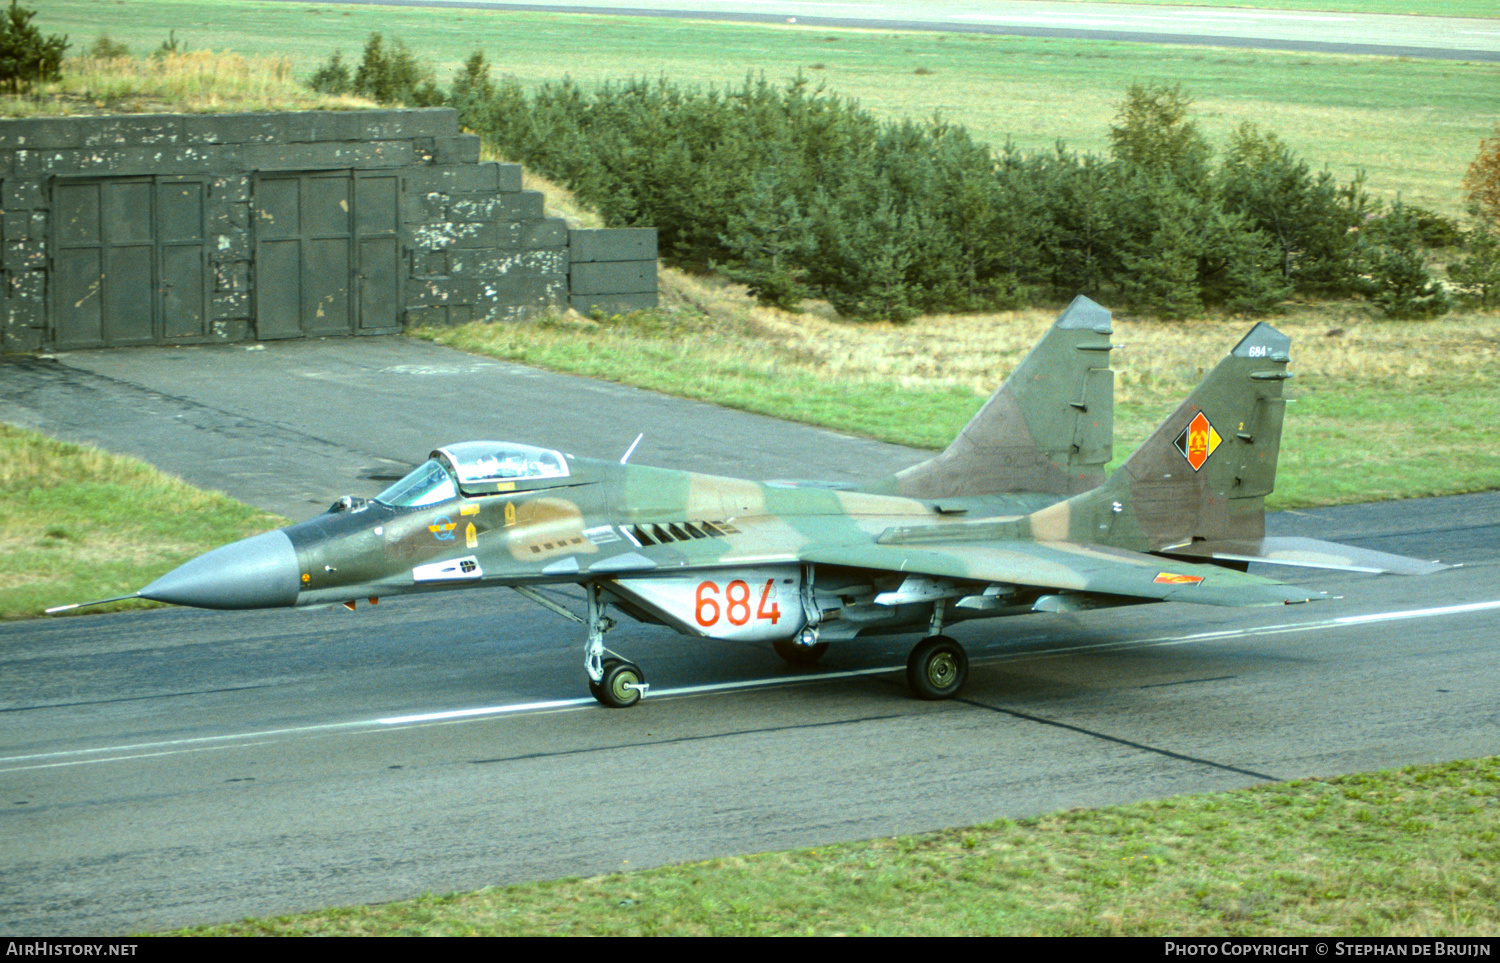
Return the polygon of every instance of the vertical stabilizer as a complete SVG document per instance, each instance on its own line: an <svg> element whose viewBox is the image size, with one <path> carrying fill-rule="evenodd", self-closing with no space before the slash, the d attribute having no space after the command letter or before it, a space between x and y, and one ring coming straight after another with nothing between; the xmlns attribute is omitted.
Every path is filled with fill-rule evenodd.
<svg viewBox="0 0 1500 963"><path fill-rule="evenodd" d="M1246 335L1192 394L1112 476L1103 487L1030 516L1037 538L1094 542L1147 553L1202 542L1259 539L1264 533L1264 497L1274 489L1284 410L1283 383L1288 378L1289 338L1262 322Z"/></svg>
<svg viewBox="0 0 1500 963"><path fill-rule="evenodd" d="M893 476L872 490L925 499L1024 492L1067 496L1090 490L1104 481L1104 467L1112 457L1113 425L1113 372L1109 365L1111 314L1099 305L1080 295L943 453Z"/></svg>

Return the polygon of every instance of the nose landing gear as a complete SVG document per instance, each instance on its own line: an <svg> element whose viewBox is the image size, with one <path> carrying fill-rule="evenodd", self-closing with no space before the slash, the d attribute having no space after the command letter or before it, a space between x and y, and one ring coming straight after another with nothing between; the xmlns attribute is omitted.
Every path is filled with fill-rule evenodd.
<svg viewBox="0 0 1500 963"><path fill-rule="evenodd" d="M604 614L605 607L601 586L596 583L586 585L588 601L585 669L591 695L604 706L612 708L627 708L639 702L649 689L643 672L639 666L607 650L603 644L603 635L617 624ZM605 658L607 652L611 657Z"/></svg>

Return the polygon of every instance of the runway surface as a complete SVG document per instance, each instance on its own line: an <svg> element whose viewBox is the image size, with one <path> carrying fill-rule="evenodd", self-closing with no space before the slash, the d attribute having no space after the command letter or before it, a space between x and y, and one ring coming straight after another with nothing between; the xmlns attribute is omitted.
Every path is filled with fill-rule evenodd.
<svg viewBox="0 0 1500 963"><path fill-rule="evenodd" d="M485 9L519 12L658 17L781 24L806 29L868 29L992 34L996 35L1269 49L1350 54L1489 61L1500 60L1500 21L1495 19L1266 10L1249 7L1219 7L1014 0L932 0L901 4L815 0L600 0L577 4L510 3L505 0L328 0L337 3L415 7Z"/></svg>
<svg viewBox="0 0 1500 963"><path fill-rule="evenodd" d="M458 592L344 611L220 613L174 610L0 624L0 922L8 933L113 934L718 856L872 837L1049 811L1500 752L1496 639L1500 640L1500 494L1275 515L1273 529L1466 564L1431 577L1400 579L1308 572L1296 578L1344 597L1321 604L1241 611L1153 605L1070 616L1036 615L958 627L975 665L963 698L933 705L909 699L900 668L915 637L897 636L835 648L816 672L789 671L765 646L698 642L625 621L608 640L646 668L653 694L632 711L602 710L585 693L578 628L507 591ZM887 473L918 453L707 406L491 362L398 338L167 350L131 349L0 365L0 419L140 453L190 479L302 519L343 493L369 494L435 444L468 437L511 437L608 457L648 432L633 461L751 476L857 477Z"/></svg>

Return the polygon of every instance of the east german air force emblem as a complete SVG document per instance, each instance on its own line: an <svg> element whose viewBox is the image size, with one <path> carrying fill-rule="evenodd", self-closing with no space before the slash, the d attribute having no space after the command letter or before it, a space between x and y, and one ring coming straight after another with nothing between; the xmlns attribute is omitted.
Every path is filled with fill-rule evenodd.
<svg viewBox="0 0 1500 963"><path fill-rule="evenodd" d="M1223 440L1204 414L1200 410L1175 440L1175 445L1195 471L1199 470Z"/></svg>

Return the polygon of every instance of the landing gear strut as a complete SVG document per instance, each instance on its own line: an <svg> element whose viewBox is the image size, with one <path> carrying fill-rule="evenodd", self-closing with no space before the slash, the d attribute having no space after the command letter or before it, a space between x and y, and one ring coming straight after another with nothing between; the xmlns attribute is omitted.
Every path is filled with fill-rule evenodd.
<svg viewBox="0 0 1500 963"><path fill-rule="evenodd" d="M603 636L617 624L604 614L606 605L601 586L595 583L584 584L587 597L587 618L582 618L527 586L511 586L517 593L568 619L586 625L587 635L584 665L590 693L602 704L611 708L624 708L636 704L650 690L644 674L638 665L618 657L603 645Z"/></svg>

